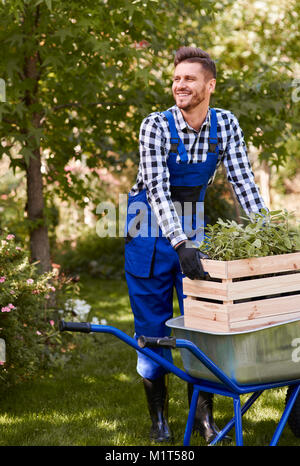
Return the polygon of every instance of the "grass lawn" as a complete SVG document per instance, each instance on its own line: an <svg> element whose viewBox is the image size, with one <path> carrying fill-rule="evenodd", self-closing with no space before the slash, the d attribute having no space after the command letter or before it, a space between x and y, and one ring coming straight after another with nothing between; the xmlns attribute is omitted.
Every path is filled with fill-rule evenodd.
<svg viewBox="0 0 300 466"><path fill-rule="evenodd" d="M1 433L0 446L136 446L149 445L148 437L149 421L141 380L135 370L136 355L133 349L111 335L101 334L76 334L77 348L72 359L64 367L37 379L12 388L1 394L0 413ZM128 300L126 283L122 281L103 281L93 278L81 278L81 299L85 299L92 307L89 318L96 316L100 319L105 318L108 325L112 325L133 336L133 321ZM269 444L283 410L286 388L265 392L250 409L243 419L244 444L249 446ZM174 445L182 445L188 410L186 391L186 383L171 374L170 379L170 396L169 419L175 438ZM219 396L215 396L215 416L217 424L221 427L233 416L232 400ZM295 437L286 425L278 445L300 446L300 439ZM192 436L191 445L204 445L202 439L197 436ZM181 361L178 349L173 352L175 362L181 366ZM230 432L234 439L234 429ZM177 305L174 313L178 314ZM241 397L244 402L247 397Z"/></svg>

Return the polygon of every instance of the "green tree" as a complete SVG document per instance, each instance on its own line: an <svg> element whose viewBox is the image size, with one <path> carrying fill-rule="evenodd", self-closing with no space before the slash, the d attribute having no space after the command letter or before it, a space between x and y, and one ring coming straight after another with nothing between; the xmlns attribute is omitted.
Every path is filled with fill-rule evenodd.
<svg viewBox="0 0 300 466"><path fill-rule="evenodd" d="M25 172L27 181L27 218L30 234L31 258L40 261L42 271L50 269L50 253L47 223L47 200L45 196L47 186L62 199L74 198L82 206L84 195L92 195L86 186L96 167L121 163L128 157L136 157L138 130L142 118L159 104L165 106L170 103L170 93L166 91L171 53L180 45L197 38L203 25L210 21L214 8L209 0L130 1L122 0L75 1L63 2L56 0L2 0L0 7L0 76L6 83L7 102L1 104L1 137L0 156L5 153L10 156L12 168L20 167ZM65 171L66 163L73 157L84 161L89 169L84 178Z"/></svg>
<svg viewBox="0 0 300 466"><path fill-rule="evenodd" d="M238 0L221 11L214 23L207 26L208 38L213 36L208 32L212 30L216 31L210 45L212 53L218 61L219 78L215 100L219 106L231 109L239 118L247 140L259 150L261 160L266 160L268 164L278 167L284 164L290 153L288 141L299 133L299 112L300 106L293 102L292 94L293 90L293 81L298 71L300 6L296 0L262 0L250 2L246 0Z"/></svg>
<svg viewBox="0 0 300 466"><path fill-rule="evenodd" d="M80 206L84 206L84 197L94 198L92 178L97 176L96 167L114 166L119 172L128 158L138 163L138 132L141 121L150 111L159 110L172 104L171 92L172 54L181 45L196 45L208 51L217 59L218 85L212 104L232 110L240 120L247 141L259 149L261 158L279 167L290 154L286 140L299 132L299 107L291 101L291 84L297 60L297 47L299 35L299 6L295 0L249 2L245 0L214 2L207 0L104 0L80 2L76 0L61 2L57 0L1 0L0 5L0 76L6 83L6 103L0 103L1 154L8 154L13 168L18 167L25 172L27 183L27 222L30 234L31 256L33 260L39 260L43 271L50 269L50 252L47 220L50 221L51 197L57 196L61 199L74 199ZM65 168L71 158L86 164L87 171L81 176Z"/></svg>

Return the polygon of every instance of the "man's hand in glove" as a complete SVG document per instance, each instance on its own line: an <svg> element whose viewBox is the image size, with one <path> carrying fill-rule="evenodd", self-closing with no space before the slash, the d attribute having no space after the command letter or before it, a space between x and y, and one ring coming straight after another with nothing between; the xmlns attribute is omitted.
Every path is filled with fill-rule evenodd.
<svg viewBox="0 0 300 466"><path fill-rule="evenodd" d="M184 241L175 246L175 251L177 252L182 271L188 278L192 279L199 279L204 278L204 272L200 258L209 258L205 254L201 253L200 250L192 246L191 242L187 241Z"/></svg>

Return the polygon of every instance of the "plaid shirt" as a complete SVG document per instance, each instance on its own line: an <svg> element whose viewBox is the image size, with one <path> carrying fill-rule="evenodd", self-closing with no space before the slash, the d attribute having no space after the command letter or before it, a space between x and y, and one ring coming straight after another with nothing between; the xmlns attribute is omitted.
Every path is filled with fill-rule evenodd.
<svg viewBox="0 0 300 466"><path fill-rule="evenodd" d="M167 160L170 149L170 133L166 117L162 113L154 112L149 115L143 120L140 130L140 160L136 184L132 187L130 194L135 195L146 188L147 198L163 234L170 242L173 247L181 241L187 239L182 229L181 223L171 199L170 191L169 172L167 164ZM218 126L217 130L219 151L218 167L222 161L226 169L228 180L232 184L239 203L246 213L257 212L266 207L257 187L248 157L243 134L236 117L229 111L216 108ZM208 111L206 118L198 132L188 125L178 107L175 105L169 109L173 114L178 134L185 146L190 163L205 161L208 148L208 141L210 125L210 111ZM210 183L214 180L212 176Z"/></svg>

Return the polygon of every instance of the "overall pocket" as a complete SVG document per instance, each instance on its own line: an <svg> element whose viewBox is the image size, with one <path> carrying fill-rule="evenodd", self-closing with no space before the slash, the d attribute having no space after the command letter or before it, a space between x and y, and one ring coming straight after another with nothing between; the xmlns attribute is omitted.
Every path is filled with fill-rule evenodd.
<svg viewBox="0 0 300 466"><path fill-rule="evenodd" d="M151 209L146 196L146 190L142 190L137 196L129 196L128 201L127 215L125 229L125 271L137 277L144 278L149 278L151 273L151 268L154 255L157 232L156 226L152 224L153 222L153 215L151 215Z"/></svg>

